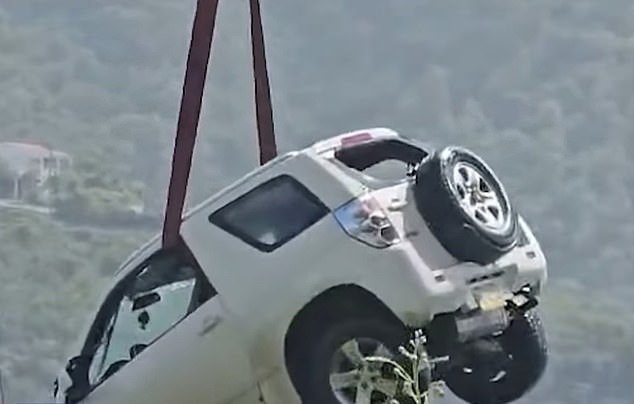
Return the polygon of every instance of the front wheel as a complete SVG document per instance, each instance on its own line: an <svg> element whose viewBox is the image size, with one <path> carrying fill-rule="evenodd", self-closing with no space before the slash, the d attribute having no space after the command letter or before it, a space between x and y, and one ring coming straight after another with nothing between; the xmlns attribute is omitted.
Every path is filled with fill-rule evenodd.
<svg viewBox="0 0 634 404"><path fill-rule="evenodd" d="M537 312L531 310L513 319L507 329L499 336L478 340L465 346L458 354L458 361L457 366L452 366L444 376L444 381L454 394L465 401L474 404L504 404L517 400L534 387L541 377L547 364L547 348L544 330Z"/></svg>

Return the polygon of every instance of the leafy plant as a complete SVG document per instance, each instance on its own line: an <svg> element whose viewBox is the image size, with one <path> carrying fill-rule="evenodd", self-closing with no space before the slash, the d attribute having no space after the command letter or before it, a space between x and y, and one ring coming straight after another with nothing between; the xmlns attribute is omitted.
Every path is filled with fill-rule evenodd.
<svg viewBox="0 0 634 404"><path fill-rule="evenodd" d="M416 330L413 337L408 343L407 347L403 346L399 346L399 351L409 364L409 366L401 364L394 359L380 356L375 356L366 359L371 362L386 364L389 366L400 381L399 386L399 396L409 397L415 404L429 404L432 396L440 397L444 396L444 383L441 381L431 381L431 372L434 365L438 360L429 357L425 346L427 342L422 330ZM402 404L399 400L393 399L390 404ZM426 382L421 386L421 379Z"/></svg>

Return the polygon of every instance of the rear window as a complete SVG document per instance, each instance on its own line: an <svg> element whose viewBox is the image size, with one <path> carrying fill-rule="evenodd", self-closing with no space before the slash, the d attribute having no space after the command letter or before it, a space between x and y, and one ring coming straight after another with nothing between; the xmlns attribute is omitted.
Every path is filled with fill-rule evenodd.
<svg viewBox="0 0 634 404"><path fill-rule="evenodd" d="M209 221L234 236L263 252L272 252L286 243L317 222L329 213L329 209L318 198L296 179L287 175L282 175L274 178L262 184L221 208L209 216Z"/></svg>
<svg viewBox="0 0 634 404"><path fill-rule="evenodd" d="M406 177L412 166L420 163L423 158L427 156L426 151L402 139L381 139L381 140L364 143L340 149L335 152L335 158L348 167L362 172L366 175L379 180L395 181L400 180Z"/></svg>

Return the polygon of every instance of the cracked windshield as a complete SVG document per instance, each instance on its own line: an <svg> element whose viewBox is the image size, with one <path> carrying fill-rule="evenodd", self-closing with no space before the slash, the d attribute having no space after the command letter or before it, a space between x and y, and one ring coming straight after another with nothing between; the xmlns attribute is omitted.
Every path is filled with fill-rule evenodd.
<svg viewBox="0 0 634 404"><path fill-rule="evenodd" d="M634 312L629 308L634 282L634 5L631 1L543 0L526 1L352 0L226 0L48 1L0 1L0 403L44 403L373 404L378 403L565 404L581 403L634 404Z"/></svg>

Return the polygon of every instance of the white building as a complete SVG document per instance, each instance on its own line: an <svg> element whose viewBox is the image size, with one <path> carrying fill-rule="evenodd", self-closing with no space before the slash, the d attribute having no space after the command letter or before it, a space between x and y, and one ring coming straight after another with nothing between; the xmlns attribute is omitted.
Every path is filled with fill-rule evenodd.
<svg viewBox="0 0 634 404"><path fill-rule="evenodd" d="M0 160L4 164L11 174L13 183L12 199L20 200L24 198L26 192L34 185L38 188L45 184L48 179L61 173L71 167L72 161L71 157L67 154L60 151L52 150L40 145L34 144L14 142L0 142Z"/></svg>

